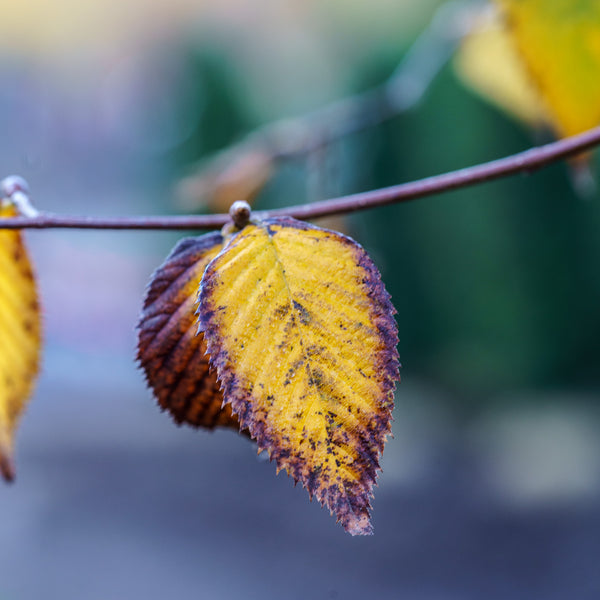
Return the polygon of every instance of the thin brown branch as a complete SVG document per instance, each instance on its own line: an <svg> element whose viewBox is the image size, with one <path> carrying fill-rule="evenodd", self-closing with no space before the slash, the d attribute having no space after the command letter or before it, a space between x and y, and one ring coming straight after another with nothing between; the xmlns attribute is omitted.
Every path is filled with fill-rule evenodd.
<svg viewBox="0 0 600 600"><path fill-rule="evenodd" d="M306 220L321 217L348 213L412 200L465 187L521 173L529 173L563 159L580 154L600 144L600 126L583 133L493 161L403 184L309 204L300 205L274 210L254 213L255 217L262 218L285 215ZM28 218L22 217L0 220L0 229L35 228L39 229L60 228L94 229L201 230L220 228L231 219L227 214L192 216L130 217L101 218L66 216L40 213L37 217Z"/></svg>

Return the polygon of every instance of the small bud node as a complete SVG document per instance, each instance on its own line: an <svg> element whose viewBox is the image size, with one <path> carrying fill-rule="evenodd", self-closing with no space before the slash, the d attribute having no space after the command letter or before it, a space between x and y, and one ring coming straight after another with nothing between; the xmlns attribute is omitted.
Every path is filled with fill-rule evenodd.
<svg viewBox="0 0 600 600"><path fill-rule="evenodd" d="M241 229L245 227L249 223L251 215L251 208L247 201L237 200L239 201L234 202L229 210L229 214L233 222L237 228Z"/></svg>
<svg viewBox="0 0 600 600"><path fill-rule="evenodd" d="M29 187L27 181L23 178L16 175L5 177L0 183L0 193L3 198L10 199L15 193L20 192L29 195Z"/></svg>
<svg viewBox="0 0 600 600"><path fill-rule="evenodd" d="M33 218L39 216L38 211L31 204L29 196L29 185L25 179L16 175L5 177L0 183L0 200L5 199L15 206L20 215L24 217Z"/></svg>

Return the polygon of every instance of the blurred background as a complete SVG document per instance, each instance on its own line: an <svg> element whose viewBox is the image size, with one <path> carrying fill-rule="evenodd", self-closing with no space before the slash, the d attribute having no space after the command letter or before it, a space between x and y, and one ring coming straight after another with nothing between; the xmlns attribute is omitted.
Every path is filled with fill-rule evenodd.
<svg viewBox="0 0 600 600"><path fill-rule="evenodd" d="M176 427L156 406L134 361L135 327L147 280L182 234L170 232L32 231L26 235L39 277L45 324L44 366L35 395L17 437L17 483L0 489L0 600L196 597L203 598L409 598L413 600L598 598L600 537L600 202L596 192L575 193L569 165L557 164L540 172L322 223L345 231L363 244L380 268L398 312L402 381L397 394L393 438L388 442L374 502L374 537L350 538L325 511L258 457L252 444L228 431L209 433ZM389 81L411 48L444 3L432 0L156 0L0 1L0 177L15 173L28 179L37 209L83 215L162 214L226 209L231 196L246 191L258 208L278 207L395 184L508 155L550 138L527 129L465 88L445 43L427 42L416 66L438 62L441 70L428 82L427 68L417 69L426 93L407 93L392 119L343 138L310 144L310 152L299 152L308 134L295 118ZM225 172L233 156L217 153L270 123L281 121L274 158L269 136L242 143L233 174Z"/></svg>

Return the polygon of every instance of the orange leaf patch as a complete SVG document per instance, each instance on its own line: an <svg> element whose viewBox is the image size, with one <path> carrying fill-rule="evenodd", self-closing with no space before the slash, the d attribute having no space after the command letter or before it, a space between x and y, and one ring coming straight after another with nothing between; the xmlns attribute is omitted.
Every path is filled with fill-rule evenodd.
<svg viewBox="0 0 600 600"><path fill-rule="evenodd" d="M206 266L223 248L223 238L218 232L206 235L182 240L153 275L148 288L138 326L138 359L161 407L169 411L177 424L185 423L210 429L219 426L239 428L238 420L233 416L229 405L223 406L223 398L215 373L210 371L203 333L197 333L195 306L199 283Z"/></svg>

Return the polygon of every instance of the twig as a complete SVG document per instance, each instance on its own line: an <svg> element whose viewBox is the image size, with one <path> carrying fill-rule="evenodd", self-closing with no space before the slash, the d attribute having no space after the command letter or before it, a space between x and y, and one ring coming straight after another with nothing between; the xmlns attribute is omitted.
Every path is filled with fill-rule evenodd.
<svg viewBox="0 0 600 600"><path fill-rule="evenodd" d="M403 184L309 204L292 206L275 210L254 213L254 217L263 218L285 215L300 219L309 219L353 212L411 200L521 173L529 173L565 158L575 156L600 144L600 126L583 133L490 162ZM39 229L60 228L94 229L195 230L217 229L231 220L228 214L195 216L124 217L106 218L63 216L41 213L36 218L19 217L0 220L0 229L35 228Z"/></svg>

